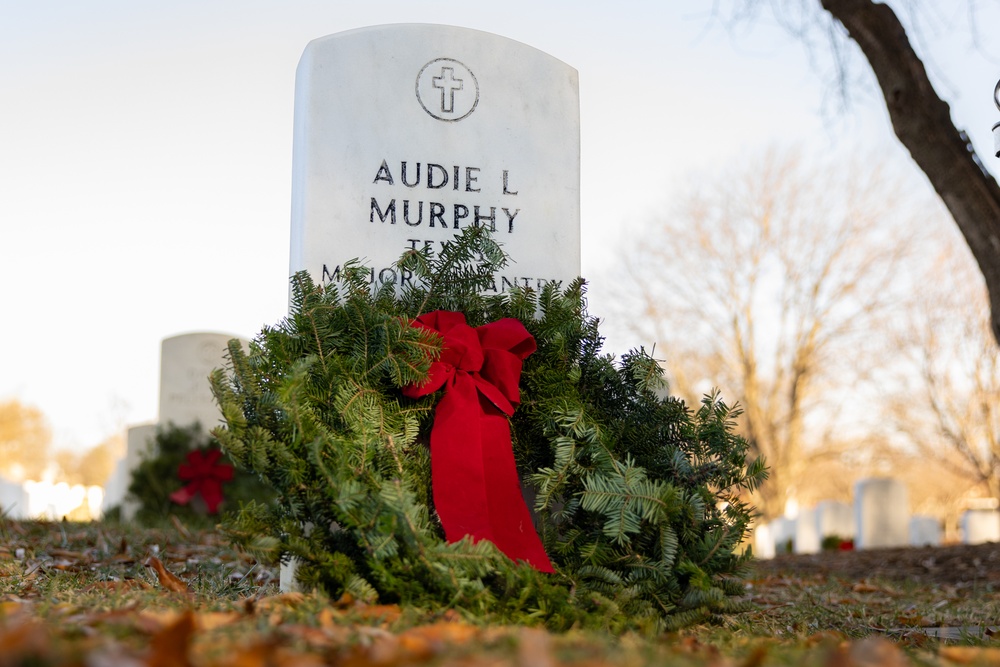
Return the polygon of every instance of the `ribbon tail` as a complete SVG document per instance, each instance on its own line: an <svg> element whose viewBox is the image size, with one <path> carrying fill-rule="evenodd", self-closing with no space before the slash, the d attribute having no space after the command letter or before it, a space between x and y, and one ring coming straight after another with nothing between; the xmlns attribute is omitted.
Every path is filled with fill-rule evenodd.
<svg viewBox="0 0 1000 667"><path fill-rule="evenodd" d="M185 505L193 499L197 492L197 483L192 483L170 494L169 499L174 502L181 505Z"/></svg>
<svg viewBox="0 0 1000 667"><path fill-rule="evenodd" d="M494 542L499 549L514 561L524 561L541 572L552 573L554 570L534 525L531 513L523 497L511 443L510 429L507 417L483 397L480 401L482 409L481 429L484 470L488 471L485 478L487 501Z"/></svg>
<svg viewBox="0 0 1000 667"><path fill-rule="evenodd" d="M431 435L432 487L436 511L441 521L448 542L457 542L469 534L475 541L486 539L494 542L486 491L486 474L483 467L482 446L477 392L473 381L467 374L459 372L437 405Z"/></svg>
<svg viewBox="0 0 1000 667"><path fill-rule="evenodd" d="M209 478L202 481L200 489L201 494L206 503L209 514L216 514L223 499L222 484L218 479L213 478Z"/></svg>

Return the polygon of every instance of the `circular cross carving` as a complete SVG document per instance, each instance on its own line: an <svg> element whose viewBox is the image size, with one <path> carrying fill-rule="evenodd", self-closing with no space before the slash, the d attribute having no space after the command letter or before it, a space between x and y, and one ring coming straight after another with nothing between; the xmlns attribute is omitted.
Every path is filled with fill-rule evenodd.
<svg viewBox="0 0 1000 667"><path fill-rule="evenodd" d="M439 120L450 122L462 120L474 112L479 100L479 89L478 82L471 70L462 63L452 58L439 58L429 62L421 68L416 80L416 96L423 109L431 116Z"/></svg>

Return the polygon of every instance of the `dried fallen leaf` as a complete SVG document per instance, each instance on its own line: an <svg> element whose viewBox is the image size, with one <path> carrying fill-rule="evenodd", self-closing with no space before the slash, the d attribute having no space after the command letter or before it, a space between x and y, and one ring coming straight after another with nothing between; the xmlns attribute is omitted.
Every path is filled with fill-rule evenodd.
<svg viewBox="0 0 1000 667"><path fill-rule="evenodd" d="M402 614L401 608L397 605L372 605L358 604L350 611L354 614L364 620L379 620L391 625L400 618Z"/></svg>
<svg viewBox="0 0 1000 667"><path fill-rule="evenodd" d="M523 667L553 667L557 664L552 651L552 640L551 635L543 630L532 628L522 628L518 634L518 666Z"/></svg>
<svg viewBox="0 0 1000 667"><path fill-rule="evenodd" d="M902 652L890 641L880 638L866 638L851 645L847 652L848 664L852 667L907 667L911 664Z"/></svg>
<svg viewBox="0 0 1000 667"><path fill-rule="evenodd" d="M256 611L263 612L284 607L293 607L299 605L305 598L305 594L298 592L289 592L265 597L258 600L253 604Z"/></svg>
<svg viewBox="0 0 1000 667"><path fill-rule="evenodd" d="M954 663L963 664L972 664L974 663L995 665L1000 663L1000 648L990 647L948 646L942 646L939 650L939 656Z"/></svg>
<svg viewBox="0 0 1000 667"><path fill-rule="evenodd" d="M344 609L349 607L355 604L356 598L350 593L345 591L333 604L333 606L339 609Z"/></svg>
<svg viewBox="0 0 1000 667"><path fill-rule="evenodd" d="M880 592L883 590L879 587L865 582L860 582L852 585L852 591L856 593L867 593Z"/></svg>
<svg viewBox="0 0 1000 667"><path fill-rule="evenodd" d="M147 662L147 667L191 667L189 652L190 642L195 630L195 621L194 614L188 610L178 620L153 636L150 642L150 653Z"/></svg>
<svg viewBox="0 0 1000 667"><path fill-rule="evenodd" d="M135 628L140 631L152 635L158 633L165 627L175 624L180 617L181 613L176 610L169 609L163 610L148 609L140 612L134 616L133 623Z"/></svg>
<svg viewBox="0 0 1000 667"><path fill-rule="evenodd" d="M191 533L184 525L176 515L170 513L170 520L173 525L177 530L185 541L191 541Z"/></svg>
<svg viewBox="0 0 1000 667"><path fill-rule="evenodd" d="M157 575L159 583L168 590L180 593L188 593L189 590L186 582L167 570L160 560L155 556L149 556L144 564L153 568Z"/></svg>
<svg viewBox="0 0 1000 667"><path fill-rule="evenodd" d="M243 615L237 612L202 612L197 614L196 620L199 630L204 631L209 631L232 624L243 618Z"/></svg>
<svg viewBox="0 0 1000 667"><path fill-rule="evenodd" d="M0 664L20 665L25 664L44 664L49 662L51 647L51 642L47 631L41 623L34 621L23 623L18 623L8 627L0 627Z"/></svg>
<svg viewBox="0 0 1000 667"><path fill-rule="evenodd" d="M447 646L452 646L464 644L476 638L479 634L479 629L475 626L466 623L458 622L443 621L438 623L410 628L398 636L405 648L411 647L419 652L425 642L435 653Z"/></svg>

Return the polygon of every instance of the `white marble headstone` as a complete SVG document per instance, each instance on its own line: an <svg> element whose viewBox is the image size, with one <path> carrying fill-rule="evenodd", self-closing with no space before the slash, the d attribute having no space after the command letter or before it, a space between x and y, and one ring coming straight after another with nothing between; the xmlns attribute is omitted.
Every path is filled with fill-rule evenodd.
<svg viewBox="0 0 1000 667"><path fill-rule="evenodd" d="M128 495L128 489L133 473L142 461L151 452L156 436L156 424L151 423L132 426L127 429L127 446L124 466L127 472L127 480L125 484L124 495L121 505L121 519L126 520L132 520L139 508L138 503Z"/></svg>
<svg viewBox="0 0 1000 667"><path fill-rule="evenodd" d="M909 532L909 542L911 546L940 546L942 542L942 528L940 520L932 516L919 515L915 515L910 519Z"/></svg>
<svg viewBox="0 0 1000 667"><path fill-rule="evenodd" d="M219 424L221 415L212 395L208 377L213 370L223 366L229 340L236 336L220 333L189 333L163 339L161 346L161 365L158 421L162 425L174 424L180 428L199 423L203 432L207 432Z"/></svg>
<svg viewBox="0 0 1000 667"><path fill-rule="evenodd" d="M308 44L298 66L296 81L290 271L308 270L316 282L336 280L345 260L360 259L370 268L372 282L403 284L411 278L392 267L406 249L430 247L437 252L467 225L488 225L514 262L495 279L495 291L504 292L514 284L538 289L552 279L566 283L580 275L579 186L579 98L577 70L540 50L494 34L456 27L421 24L401 24L362 28L319 38Z"/></svg>
<svg viewBox="0 0 1000 667"><path fill-rule="evenodd" d="M772 535L770 524L757 524L754 528L754 541L753 542L754 556L759 559L771 559L775 557L775 541Z"/></svg>
<svg viewBox="0 0 1000 667"><path fill-rule="evenodd" d="M854 539L856 530L854 514L850 505L837 501L822 501L816 505L816 518L817 528L821 540L827 537L834 536L844 539Z"/></svg>
<svg viewBox="0 0 1000 667"><path fill-rule="evenodd" d="M1000 542L1000 512L992 509L972 509L963 513L960 519L960 525L964 544L981 544L989 542Z"/></svg>
<svg viewBox="0 0 1000 667"><path fill-rule="evenodd" d="M907 487L901 482L890 478L871 478L857 482L855 486L855 518L857 529L855 548L862 549L905 546L909 544L909 526L910 514Z"/></svg>
<svg viewBox="0 0 1000 667"><path fill-rule="evenodd" d="M783 517L779 517L770 522L769 526L770 534L774 543L774 550L776 554L782 554L787 553L790 546L794 551L794 542L796 534L797 524L797 519Z"/></svg>
<svg viewBox="0 0 1000 667"><path fill-rule="evenodd" d="M811 508L800 509L795 525L794 548L794 552L800 554L812 554L820 552L821 547L821 536L818 530L817 517L816 510Z"/></svg>
<svg viewBox="0 0 1000 667"><path fill-rule="evenodd" d="M23 484L20 482L11 481L0 477L0 517L4 517L16 520L25 519L29 518L28 511L28 497Z"/></svg>

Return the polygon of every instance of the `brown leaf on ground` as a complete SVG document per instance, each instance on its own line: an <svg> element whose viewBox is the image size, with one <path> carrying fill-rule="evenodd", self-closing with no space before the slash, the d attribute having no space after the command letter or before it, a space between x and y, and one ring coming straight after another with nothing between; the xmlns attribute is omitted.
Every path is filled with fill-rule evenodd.
<svg viewBox="0 0 1000 667"><path fill-rule="evenodd" d="M406 638L413 639L420 639L438 646L465 644L476 638L480 632L476 626L461 622L443 621L427 625L419 626L407 630L399 635L400 639Z"/></svg>
<svg viewBox="0 0 1000 667"><path fill-rule="evenodd" d="M764 644L759 644L752 649L743 662L739 667L761 667L765 662L769 652L769 647Z"/></svg>
<svg viewBox="0 0 1000 667"><path fill-rule="evenodd" d="M352 613L364 620L379 620L391 625L402 616L402 611L399 605L376 605L356 604L351 610Z"/></svg>
<svg viewBox="0 0 1000 667"><path fill-rule="evenodd" d="M184 540L191 541L191 534L189 530L184 525L176 515L170 513L170 521Z"/></svg>
<svg viewBox="0 0 1000 667"><path fill-rule="evenodd" d="M953 663L962 664L974 664L995 665L1000 664L1000 648L992 647L945 646L942 646L939 650L939 656Z"/></svg>
<svg viewBox="0 0 1000 667"><path fill-rule="evenodd" d="M213 663L215 667L318 667L328 664L321 656L309 653L304 653L281 646L273 640L269 640L248 646L239 648L220 661Z"/></svg>
<svg viewBox="0 0 1000 667"><path fill-rule="evenodd" d="M854 643L847 650L848 665L852 667L908 667L910 662L902 652L890 640L877 637L870 637Z"/></svg>
<svg viewBox="0 0 1000 667"><path fill-rule="evenodd" d="M552 637L548 632L535 628L522 628L518 633L518 667L554 667L558 664L553 654L552 645Z"/></svg>
<svg viewBox="0 0 1000 667"><path fill-rule="evenodd" d="M355 604L356 598L350 593L345 591L333 604L334 607L340 609L345 609L350 607Z"/></svg>
<svg viewBox="0 0 1000 667"><path fill-rule="evenodd" d="M894 591L884 586L875 585L865 581L861 581L852 586L851 590L856 593L882 593L892 595L896 594Z"/></svg>
<svg viewBox="0 0 1000 667"><path fill-rule="evenodd" d="M258 599L253 604L254 610L258 612L264 612L285 607L292 607L296 606L304 601L305 595L299 592L287 592Z"/></svg>
<svg viewBox="0 0 1000 667"><path fill-rule="evenodd" d="M171 609L156 610L158 609L147 609L141 611L133 616L132 622L134 627L141 632L151 635L158 634L165 628L178 622L182 613Z"/></svg>
<svg viewBox="0 0 1000 667"><path fill-rule="evenodd" d="M176 622L164 628L151 638L149 655L147 662L147 667L191 667L189 653L190 643L195 630L195 618L193 612L187 611Z"/></svg>
<svg viewBox="0 0 1000 667"><path fill-rule="evenodd" d="M477 627L464 623L444 621L436 623L412 628L394 636L386 632L376 637L364 656L370 664L387 665L401 662L408 663L427 661L453 647L460 646L468 643L480 635L480 631ZM354 664L363 664L355 653Z"/></svg>
<svg viewBox="0 0 1000 667"><path fill-rule="evenodd" d="M235 623L244 618L243 614L236 612L201 612L196 615L197 628L201 631L209 631Z"/></svg>
<svg viewBox="0 0 1000 667"><path fill-rule="evenodd" d="M51 638L43 625L35 621L29 621L24 623L16 623L8 627L0 627L0 667L8 665L47 664L51 659Z"/></svg>
<svg viewBox="0 0 1000 667"><path fill-rule="evenodd" d="M349 643L352 633L347 627L337 626L331 628L302 625L283 625L280 631L283 635L300 639L315 648L330 648L343 646Z"/></svg>
<svg viewBox="0 0 1000 667"><path fill-rule="evenodd" d="M158 558L152 555L147 558L144 564L153 568L157 575L158 580L161 586L173 592L184 593L188 593L189 589L187 583L166 569L166 568Z"/></svg>

